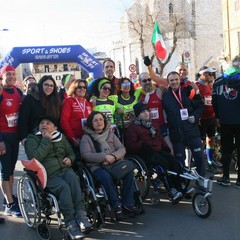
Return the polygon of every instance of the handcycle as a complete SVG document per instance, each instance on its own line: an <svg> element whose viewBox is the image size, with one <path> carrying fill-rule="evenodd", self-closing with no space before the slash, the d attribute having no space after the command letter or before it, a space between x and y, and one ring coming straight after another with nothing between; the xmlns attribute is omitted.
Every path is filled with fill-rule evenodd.
<svg viewBox="0 0 240 240"><path fill-rule="evenodd" d="M173 175L179 177L180 181L180 190L182 193L183 197L175 201L170 197L170 201L174 204L178 203L184 196L187 199L192 198L192 204L194 212L201 218L206 218L211 215L212 210L212 206L210 200L212 193L213 182L212 178L208 179L203 177L198 174L195 168L189 169L185 167L182 167L182 173L177 173L169 170L165 170L160 166L156 166L149 170L147 168L143 160L138 156L134 155L127 157L134 162L136 166L135 173L135 178L139 187L142 199L145 199L149 194L151 186L153 188L153 192L150 197L151 203L154 204L158 204L160 201L160 193L167 192L166 188L163 188L162 183L166 186L168 184L166 178L167 175ZM190 188L189 187L191 182L195 182L195 186L193 187L194 193L192 197L189 192Z"/></svg>

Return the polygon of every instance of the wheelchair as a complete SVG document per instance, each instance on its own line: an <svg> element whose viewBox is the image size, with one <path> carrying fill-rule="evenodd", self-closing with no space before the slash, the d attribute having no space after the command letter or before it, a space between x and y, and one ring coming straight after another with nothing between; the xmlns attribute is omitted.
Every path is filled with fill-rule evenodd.
<svg viewBox="0 0 240 240"><path fill-rule="evenodd" d="M115 218L112 207L111 207L109 199L104 187L104 186L97 182L96 182L90 169L85 164L82 166L83 176L84 180L82 181L91 193L90 195L91 199L90 201L86 201L88 206L86 206L87 213L89 214L88 216L94 227L98 228L101 227L105 226L106 221L111 222L115 222L114 217ZM141 192L140 191L135 177L134 179L134 202L135 206L142 210L141 211L143 214L143 204L141 196ZM119 195L120 199L121 197L121 189L122 187L121 180L116 180L115 182ZM135 172L134 175L135 176Z"/></svg>
<svg viewBox="0 0 240 240"><path fill-rule="evenodd" d="M17 193L19 204L20 210L22 214L24 220L28 227L35 228L39 237L44 240L49 240L51 237L51 231L49 226L52 220L57 218L58 228L62 234L64 239L70 239L66 231L63 231L65 226L63 222L60 210L58 204L57 198L46 189L46 178L47 180L46 172L44 168L36 159L33 159L29 161L22 161L24 168L25 173L19 180L17 186ZM81 183L83 187L82 189L85 199L85 207L90 221L93 229L97 227L102 223L104 223L99 206L98 202L98 198L88 182L88 179L84 171ZM52 217L54 214L54 218Z"/></svg>
<svg viewBox="0 0 240 240"><path fill-rule="evenodd" d="M135 178L140 190L141 196L144 200L148 196L151 188L154 188L150 197L151 204L158 204L160 201L160 193L168 193L166 186L168 183L167 179L167 175L171 175L179 177L180 183L180 192L182 192L183 197L175 201L170 197L169 199L173 204L177 204L182 198L192 199L192 203L193 209L197 216L204 218L209 217L212 211L212 208L210 200L212 193L213 182L212 178L208 179L203 177L198 174L195 168L188 169L188 168L182 166L182 173L177 173L169 170L165 170L159 165L155 166L151 169L147 169L146 165L140 157L136 155L133 155L128 158L135 163L136 167L136 171ZM193 188L194 192L193 196L187 193L191 182L196 182ZM162 183L165 187L163 189Z"/></svg>
<svg viewBox="0 0 240 240"><path fill-rule="evenodd" d="M56 197L48 191L44 189L45 187L43 183L37 175L35 171L25 168L24 169L25 173L19 180L17 186L17 194L21 213L26 224L31 228L36 228L37 233L40 238L44 240L49 240L51 237L51 231L49 226L52 220L51 215L57 215L58 227L59 229L64 236L64 240L66 237L64 233L63 234L63 229L64 225L62 220L60 211Z"/></svg>

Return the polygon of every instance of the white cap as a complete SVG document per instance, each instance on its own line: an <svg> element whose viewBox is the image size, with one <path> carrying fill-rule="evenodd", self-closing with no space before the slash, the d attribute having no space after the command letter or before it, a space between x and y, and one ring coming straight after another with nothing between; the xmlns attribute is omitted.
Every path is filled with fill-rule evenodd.
<svg viewBox="0 0 240 240"><path fill-rule="evenodd" d="M207 68L200 71L199 70L199 74L202 74L208 72L212 73L218 71L214 69L213 69L209 67Z"/></svg>

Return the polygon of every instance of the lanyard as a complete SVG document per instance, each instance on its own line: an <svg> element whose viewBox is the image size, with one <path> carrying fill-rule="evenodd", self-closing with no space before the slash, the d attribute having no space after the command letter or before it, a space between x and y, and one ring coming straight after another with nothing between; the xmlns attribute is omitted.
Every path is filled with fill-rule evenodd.
<svg viewBox="0 0 240 240"><path fill-rule="evenodd" d="M75 98L83 114L83 118L85 118L85 114L86 104L86 100L82 101L84 102L82 103L81 104L77 98Z"/></svg>
<svg viewBox="0 0 240 240"><path fill-rule="evenodd" d="M179 87L178 91L179 99L176 93L172 90L172 92L174 96L180 105L182 109L184 108L182 104L182 97L181 92L181 88Z"/></svg>

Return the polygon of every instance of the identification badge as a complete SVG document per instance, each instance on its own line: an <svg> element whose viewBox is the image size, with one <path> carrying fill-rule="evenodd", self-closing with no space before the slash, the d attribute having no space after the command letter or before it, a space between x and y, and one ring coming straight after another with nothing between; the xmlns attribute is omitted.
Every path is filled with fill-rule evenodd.
<svg viewBox="0 0 240 240"><path fill-rule="evenodd" d="M188 114L188 110L186 109L180 109L181 120L187 120L189 116Z"/></svg>
<svg viewBox="0 0 240 240"><path fill-rule="evenodd" d="M8 125L8 127L16 127L18 124L18 115L20 114L16 113L11 113L13 114L9 114L5 115Z"/></svg>
<svg viewBox="0 0 240 240"><path fill-rule="evenodd" d="M86 126L86 124L87 118L82 118L81 120L82 128L83 130Z"/></svg>
<svg viewBox="0 0 240 240"><path fill-rule="evenodd" d="M158 108L150 108L150 115L151 119L159 119L159 115Z"/></svg>
<svg viewBox="0 0 240 240"><path fill-rule="evenodd" d="M208 96L204 98L204 105L211 106L212 106L212 97L210 96Z"/></svg>

